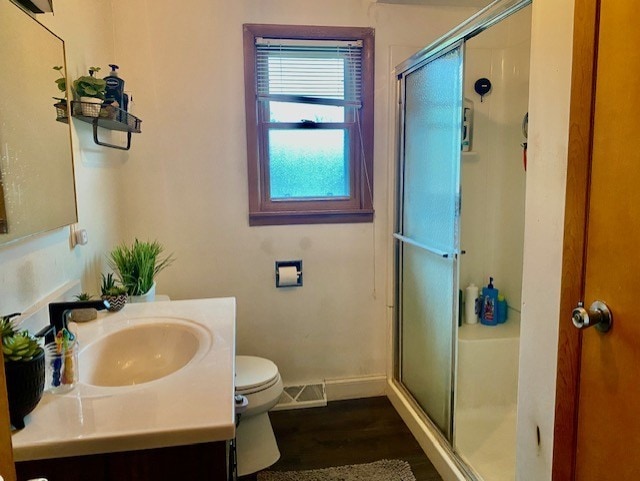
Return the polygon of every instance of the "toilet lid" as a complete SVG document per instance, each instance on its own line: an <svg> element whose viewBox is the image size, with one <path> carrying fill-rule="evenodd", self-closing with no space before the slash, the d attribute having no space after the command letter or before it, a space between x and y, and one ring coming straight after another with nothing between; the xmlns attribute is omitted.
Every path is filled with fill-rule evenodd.
<svg viewBox="0 0 640 481"><path fill-rule="evenodd" d="M278 376L278 368L272 361L263 358L251 356L236 356L236 375L235 377L236 391L241 391L252 390L261 386L271 384Z"/></svg>

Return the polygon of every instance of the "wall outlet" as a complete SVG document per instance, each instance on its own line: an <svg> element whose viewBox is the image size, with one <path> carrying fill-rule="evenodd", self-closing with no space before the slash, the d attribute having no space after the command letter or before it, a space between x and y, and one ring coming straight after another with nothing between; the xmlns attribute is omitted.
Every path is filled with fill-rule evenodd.
<svg viewBox="0 0 640 481"><path fill-rule="evenodd" d="M71 247L75 247L77 245L86 245L88 242L88 232L84 229L72 229L71 236Z"/></svg>

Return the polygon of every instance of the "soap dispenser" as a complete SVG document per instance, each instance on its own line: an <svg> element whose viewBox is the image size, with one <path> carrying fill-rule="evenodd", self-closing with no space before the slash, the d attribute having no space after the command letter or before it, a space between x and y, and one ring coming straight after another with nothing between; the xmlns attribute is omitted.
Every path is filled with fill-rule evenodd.
<svg viewBox="0 0 640 481"><path fill-rule="evenodd" d="M124 80L120 78L117 71L119 67L114 64L110 64L111 69L111 73L106 77L104 79L106 83L106 90L105 94L106 102L110 103L116 101L120 109L126 109L124 103Z"/></svg>
<svg viewBox="0 0 640 481"><path fill-rule="evenodd" d="M494 278L490 276L488 285L482 289L480 318L482 325L488 325L495 326L498 322L497 307L498 309L498 299L499 291L494 286L493 282Z"/></svg>

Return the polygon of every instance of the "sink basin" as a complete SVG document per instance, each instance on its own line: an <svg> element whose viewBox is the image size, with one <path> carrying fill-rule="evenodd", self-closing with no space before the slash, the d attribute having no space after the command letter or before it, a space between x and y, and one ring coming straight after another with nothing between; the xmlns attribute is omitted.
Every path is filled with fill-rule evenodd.
<svg viewBox="0 0 640 481"><path fill-rule="evenodd" d="M107 334L83 348L79 354L80 382L96 386L128 386L146 383L166 377L177 372L189 364L200 351L206 337L206 331L197 325L186 320L170 318L131 319L126 326Z"/></svg>

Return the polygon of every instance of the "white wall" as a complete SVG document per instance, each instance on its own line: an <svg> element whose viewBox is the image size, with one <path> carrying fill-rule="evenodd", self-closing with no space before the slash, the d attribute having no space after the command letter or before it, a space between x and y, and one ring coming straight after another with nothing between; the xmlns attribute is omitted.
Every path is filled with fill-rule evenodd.
<svg viewBox="0 0 640 481"><path fill-rule="evenodd" d="M383 5L367 0L271 0L257 1L191 0L189 7L167 0L113 0L117 57L127 89L133 91L137 109L143 120L143 133L135 138L130 160L124 166L123 196L128 210L123 222L126 238L157 238L178 258L174 265L159 277L158 290L176 299L217 296L236 296L238 304L238 352L265 356L277 362L287 385L298 382L384 374L386 354L385 288L387 277L385 255L391 227L387 215L388 142L394 127L388 122L389 50L391 45L426 45L473 13L475 9ZM375 187L376 223L303 226L248 227L242 38L242 23L264 23L369 26L376 28ZM274 260L303 259L304 287L286 290L274 288Z"/></svg>
<svg viewBox="0 0 640 481"><path fill-rule="evenodd" d="M84 289L96 293L98 276L101 271L104 250L118 235L116 221L120 213L121 205L117 194L118 176L117 166L122 157L93 144L90 127L74 120L72 125L74 162L79 222L80 227L87 229L90 241L87 246L71 249L69 245L69 227L36 236L0 248L0 314L24 310L69 280L82 279ZM100 0L70 0L55 3L55 15L39 15L37 19L65 40L68 76L72 79L86 73L87 67L95 64L104 65L112 58L113 47L110 5ZM51 96L57 95L57 89L51 76ZM54 110L52 105L52 123L54 120Z"/></svg>
<svg viewBox="0 0 640 481"><path fill-rule="evenodd" d="M517 461L517 480L522 481L542 481L551 479L559 309L568 134L572 50L573 0L535 0L533 4L530 92L529 164L527 175L525 242L518 406ZM537 443L536 427L540 428L541 443Z"/></svg>

